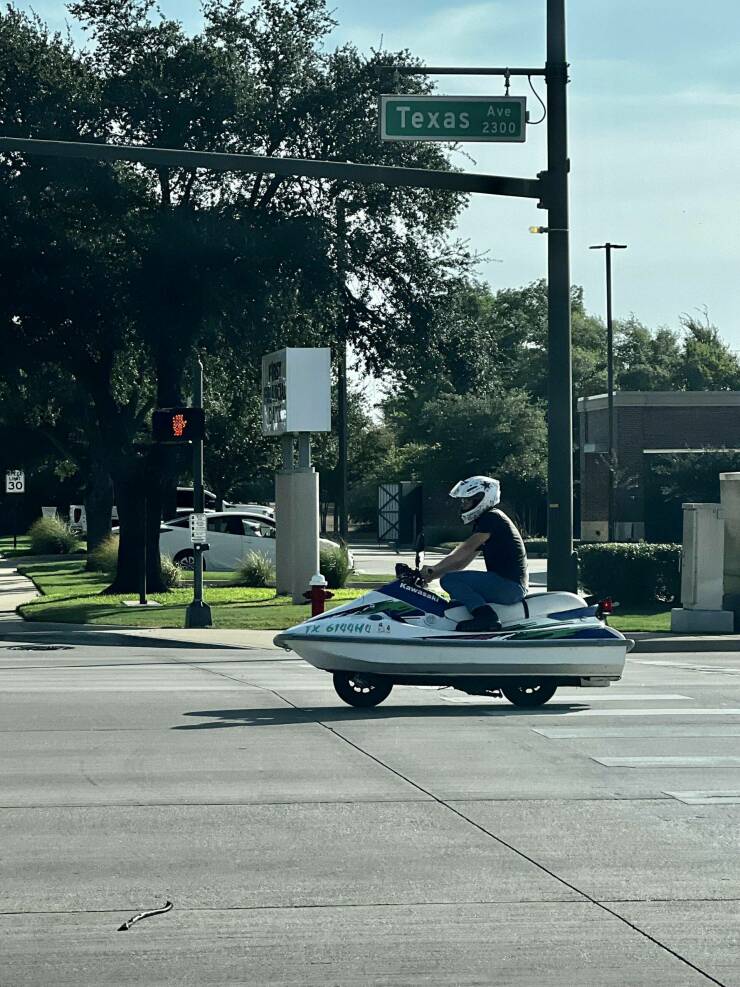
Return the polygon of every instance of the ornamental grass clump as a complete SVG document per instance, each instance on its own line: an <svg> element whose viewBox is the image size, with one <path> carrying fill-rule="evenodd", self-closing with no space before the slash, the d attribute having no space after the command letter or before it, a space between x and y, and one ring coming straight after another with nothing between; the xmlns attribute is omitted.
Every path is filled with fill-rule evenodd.
<svg viewBox="0 0 740 987"><path fill-rule="evenodd" d="M338 544L335 548L320 548L320 572L326 578L329 589L344 588L351 569L347 550Z"/></svg>
<svg viewBox="0 0 740 987"><path fill-rule="evenodd" d="M174 589L181 585L182 577L182 570L177 566L169 555L164 554L160 556L160 571L163 584L166 590Z"/></svg>
<svg viewBox="0 0 740 987"><path fill-rule="evenodd" d="M66 524L54 517L42 517L33 522L28 531L32 555L63 555L75 552L78 546L78 540L76 536Z"/></svg>
<svg viewBox="0 0 740 987"><path fill-rule="evenodd" d="M249 587L267 587L275 582L275 570L274 565L270 559L260 553L253 551L247 554L240 564L236 581L238 584Z"/></svg>
<svg viewBox="0 0 740 987"><path fill-rule="evenodd" d="M117 570L119 539L118 535L110 534L104 538L96 548L88 554L88 569L92 571L101 572L111 579L115 578ZM160 571L162 583L166 590L174 589L181 585L182 575L181 569L175 564L169 555L163 554L160 558Z"/></svg>
<svg viewBox="0 0 740 987"><path fill-rule="evenodd" d="M103 539L93 550L88 553L88 563L87 568L92 571L102 572L111 576L115 575L117 568L117 564L119 544L119 539L117 535L111 534Z"/></svg>

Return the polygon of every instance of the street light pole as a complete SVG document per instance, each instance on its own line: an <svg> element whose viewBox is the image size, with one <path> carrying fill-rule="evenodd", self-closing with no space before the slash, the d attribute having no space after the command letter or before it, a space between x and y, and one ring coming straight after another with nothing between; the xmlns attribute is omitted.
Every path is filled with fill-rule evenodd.
<svg viewBox="0 0 740 987"><path fill-rule="evenodd" d="M608 541L615 542L615 476L617 464L615 450L614 405L614 371L613 348L612 295L611 254L612 249L626 249L627 245L607 243L599 245L592 245L590 249L605 250L606 274L607 341L607 386L608 408Z"/></svg>

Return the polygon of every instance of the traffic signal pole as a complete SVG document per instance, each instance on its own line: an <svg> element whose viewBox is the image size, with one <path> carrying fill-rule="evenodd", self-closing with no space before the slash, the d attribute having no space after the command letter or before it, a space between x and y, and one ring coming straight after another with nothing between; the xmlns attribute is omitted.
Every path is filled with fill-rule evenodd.
<svg viewBox="0 0 740 987"><path fill-rule="evenodd" d="M185 626L189 628L212 627L211 607L203 600L203 554L204 548L202 544L193 544L194 562L194 594L192 603L187 606ZM204 443L202 437L193 441L194 514L205 514L204 496L203 463L204 457ZM203 409L203 365L198 357L195 362L193 374L193 408Z"/></svg>
<svg viewBox="0 0 740 987"><path fill-rule="evenodd" d="M547 0L547 58L545 70L547 89L547 128L548 164L546 174L548 218L548 559L547 588L576 591L577 577L573 545L573 482L572 389L568 182L569 162L567 148L567 75L565 23L565 0Z"/></svg>

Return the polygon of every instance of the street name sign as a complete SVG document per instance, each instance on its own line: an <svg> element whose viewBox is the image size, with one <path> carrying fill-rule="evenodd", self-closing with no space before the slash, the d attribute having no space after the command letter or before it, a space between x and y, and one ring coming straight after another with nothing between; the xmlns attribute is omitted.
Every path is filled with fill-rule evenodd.
<svg viewBox="0 0 740 987"><path fill-rule="evenodd" d="M203 513L194 513L189 515L189 523L191 544L196 545L206 544L207 540L207 516Z"/></svg>
<svg viewBox="0 0 740 987"><path fill-rule="evenodd" d="M495 97L430 95L426 96L380 95L380 136L383 141L431 141L524 142L526 138L526 97L499 96Z"/></svg>
<svg viewBox="0 0 740 987"><path fill-rule="evenodd" d="M6 494L21 494L25 492L25 475L23 470L10 470L6 472L6 481L5 486L6 490Z"/></svg>

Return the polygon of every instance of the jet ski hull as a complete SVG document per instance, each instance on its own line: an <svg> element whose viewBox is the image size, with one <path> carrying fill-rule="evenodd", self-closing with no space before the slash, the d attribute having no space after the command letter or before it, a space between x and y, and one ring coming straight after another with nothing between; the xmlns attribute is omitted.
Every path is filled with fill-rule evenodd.
<svg viewBox="0 0 740 987"><path fill-rule="evenodd" d="M458 630L459 610L423 588L398 581L275 635L275 645L294 652L318 669L333 673L339 697L352 705L372 705L383 700L393 684L452 685L477 694L499 688L517 704L532 705L547 701L558 685L607 686L621 677L627 652L634 646L617 631L606 625L581 597L566 593L549 593L530 597L517 606L496 609L503 625L500 631L467 632ZM517 689L535 687L532 695L516 696ZM343 683L341 678L356 675L365 682Z"/></svg>
<svg viewBox="0 0 740 987"><path fill-rule="evenodd" d="M275 644L291 650L315 667L326 671L364 672L387 676L402 676L427 680L437 678L446 680L452 677L581 679L594 677L619 680L631 642L619 638L531 641L457 639L432 641L428 638L380 641L321 636L307 636L287 632L276 636Z"/></svg>

